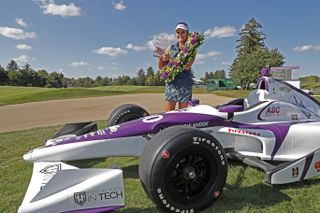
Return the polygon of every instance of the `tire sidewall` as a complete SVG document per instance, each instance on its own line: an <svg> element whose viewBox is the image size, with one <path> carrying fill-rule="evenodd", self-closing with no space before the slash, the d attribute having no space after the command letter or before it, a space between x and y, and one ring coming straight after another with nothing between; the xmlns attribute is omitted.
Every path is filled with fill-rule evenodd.
<svg viewBox="0 0 320 213"><path fill-rule="evenodd" d="M162 148L158 150L157 154L153 161L150 174L150 187L148 188L149 194L153 200L162 210L175 212L180 211L190 212L203 209L207 207L219 197L224 186L227 174L227 163L223 149L217 140L210 135L198 129L188 128L189 131L177 135L163 144ZM174 196L173 189L171 189L170 181L168 181L168 177L167 170L182 156L187 153L191 152L195 150L206 156L212 170L212 165L214 162L216 171L211 171L211 175L208 181L208 183L199 195L196 196L191 203L177 201L178 196ZM169 158L164 158L163 153L169 153Z"/></svg>
<svg viewBox="0 0 320 213"><path fill-rule="evenodd" d="M137 105L133 104L124 104L126 105L122 105L116 108L111 112L107 122L108 126L111 126L115 125L128 121L132 120L133 117L137 119L149 115L149 113L143 108Z"/></svg>

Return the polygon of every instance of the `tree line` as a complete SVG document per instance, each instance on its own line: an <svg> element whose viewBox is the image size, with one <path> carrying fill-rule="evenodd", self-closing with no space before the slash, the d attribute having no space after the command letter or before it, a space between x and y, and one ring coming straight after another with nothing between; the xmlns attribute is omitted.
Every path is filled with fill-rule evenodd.
<svg viewBox="0 0 320 213"><path fill-rule="evenodd" d="M29 64L27 64L21 68L18 67L17 63L12 59L4 69L0 64L0 85L26 86L45 87L87 87L113 85L150 85L159 86L164 85L163 79L161 79L159 71L154 71L152 67L148 67L145 73L143 69L138 70L136 76L132 77L125 75L114 78L97 76L95 80L88 77L75 79L76 78L67 78L62 73L56 72L49 73L45 70L34 71ZM229 75L235 84L245 88L249 89L250 83L256 82L260 75L260 69L267 67L273 67L282 66L284 63L284 57L277 48L268 48L265 44L266 35L262 31L262 26L256 19L252 18L242 27L239 33L239 38L236 42L236 56L229 69ZM204 76L200 78L206 83L210 78L222 78L226 77L226 72L223 70L215 70L217 71L206 72ZM301 80L306 81L319 81L318 76L312 76Z"/></svg>
<svg viewBox="0 0 320 213"><path fill-rule="evenodd" d="M127 85L150 86L165 86L164 80L163 80L159 71L154 71L152 67L147 68L146 73L142 68L137 71L136 76L132 77L128 75L122 75L115 78L104 76L105 77L99 76L94 79L89 77L77 78L71 78L65 77L63 73L56 72L56 71L49 73L43 69L37 71L33 69L29 63L20 68L15 60L11 60L4 69L0 64L0 85L16 86L37 87L59 88L76 87L95 87L99 86L120 85ZM200 78L206 83L208 79L215 78L225 78L225 70L218 70L214 72L206 72L204 77Z"/></svg>
<svg viewBox="0 0 320 213"><path fill-rule="evenodd" d="M27 64L20 68L15 60L11 60L4 69L0 64L0 85L16 86L39 87L57 88L78 87L94 87L98 86L119 85L160 86L164 85L164 80L160 76L159 71L155 72L151 66L147 68L146 73L143 69L139 69L136 76L132 77L127 75L123 75L113 78L106 76L98 76L94 79L89 77L77 78L69 78L64 76L63 73L56 72L56 71L49 73L44 69L35 71L36 70L32 69L30 64Z"/></svg>

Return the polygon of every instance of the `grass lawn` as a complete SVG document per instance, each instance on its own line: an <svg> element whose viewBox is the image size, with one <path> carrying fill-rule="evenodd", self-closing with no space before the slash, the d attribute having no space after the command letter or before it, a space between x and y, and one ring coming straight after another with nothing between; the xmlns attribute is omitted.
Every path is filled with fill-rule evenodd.
<svg viewBox="0 0 320 213"><path fill-rule="evenodd" d="M274 186L264 183L264 174L262 171L233 162L229 164L227 183L220 199L210 208L202 212L210 213L215 212L319 212L320 206L320 178L308 180L302 182L278 186ZM25 162L22 158L23 154L31 149L42 145L42 141L51 137L61 126L40 128L23 131L0 133L0 212L16 212L21 203L28 185L32 172L32 164ZM125 212L158 212L143 190L140 183L138 175L138 159L133 157L120 158L115 158L88 160L72 162L72 164L80 167L105 168L113 164L118 164L124 170L126 207L120 211ZM105 122L99 122L100 128L103 128Z"/></svg>
<svg viewBox="0 0 320 213"><path fill-rule="evenodd" d="M26 87L0 86L0 106L12 104L17 104L42 101L64 99L80 98L89 97L95 97L115 95L131 94L142 93L164 93L164 86L109 86L89 88L48 88ZM245 97L250 91L230 90L231 91L224 90L226 91L217 91L213 93L223 96L234 97ZM193 91L195 93L208 93L206 88L194 88Z"/></svg>
<svg viewBox="0 0 320 213"><path fill-rule="evenodd" d="M52 100L77 98L92 97L106 96L138 93L163 92L163 87L152 87L118 86L87 88L47 88L25 87L0 86L0 105L16 104L32 102Z"/></svg>

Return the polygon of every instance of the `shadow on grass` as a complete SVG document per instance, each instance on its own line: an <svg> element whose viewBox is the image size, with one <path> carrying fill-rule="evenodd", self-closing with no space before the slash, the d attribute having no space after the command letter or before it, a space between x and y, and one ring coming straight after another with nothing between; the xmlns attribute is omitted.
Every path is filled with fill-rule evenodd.
<svg viewBox="0 0 320 213"><path fill-rule="evenodd" d="M131 166L124 167L122 168L123 172L125 178L132 178L139 179L138 168L139 168L138 165L129 165Z"/></svg>

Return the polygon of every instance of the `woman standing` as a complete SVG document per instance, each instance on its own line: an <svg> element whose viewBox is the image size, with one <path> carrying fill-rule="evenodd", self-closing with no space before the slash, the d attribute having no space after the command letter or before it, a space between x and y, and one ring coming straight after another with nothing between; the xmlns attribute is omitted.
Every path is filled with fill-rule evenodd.
<svg viewBox="0 0 320 213"><path fill-rule="evenodd" d="M183 67L183 71L178 74L172 82L166 84L165 95L165 111L170 111L175 109L177 102L179 109L188 107L188 101L190 101L192 97L192 82L193 84L191 69L192 65L194 61L195 57L194 57ZM176 26L175 30L176 36L178 42L167 49L166 53L161 57L160 56L158 64L160 70L169 62L170 58L177 58L178 54L185 46L189 33L189 29L187 24L183 22L179 22Z"/></svg>

